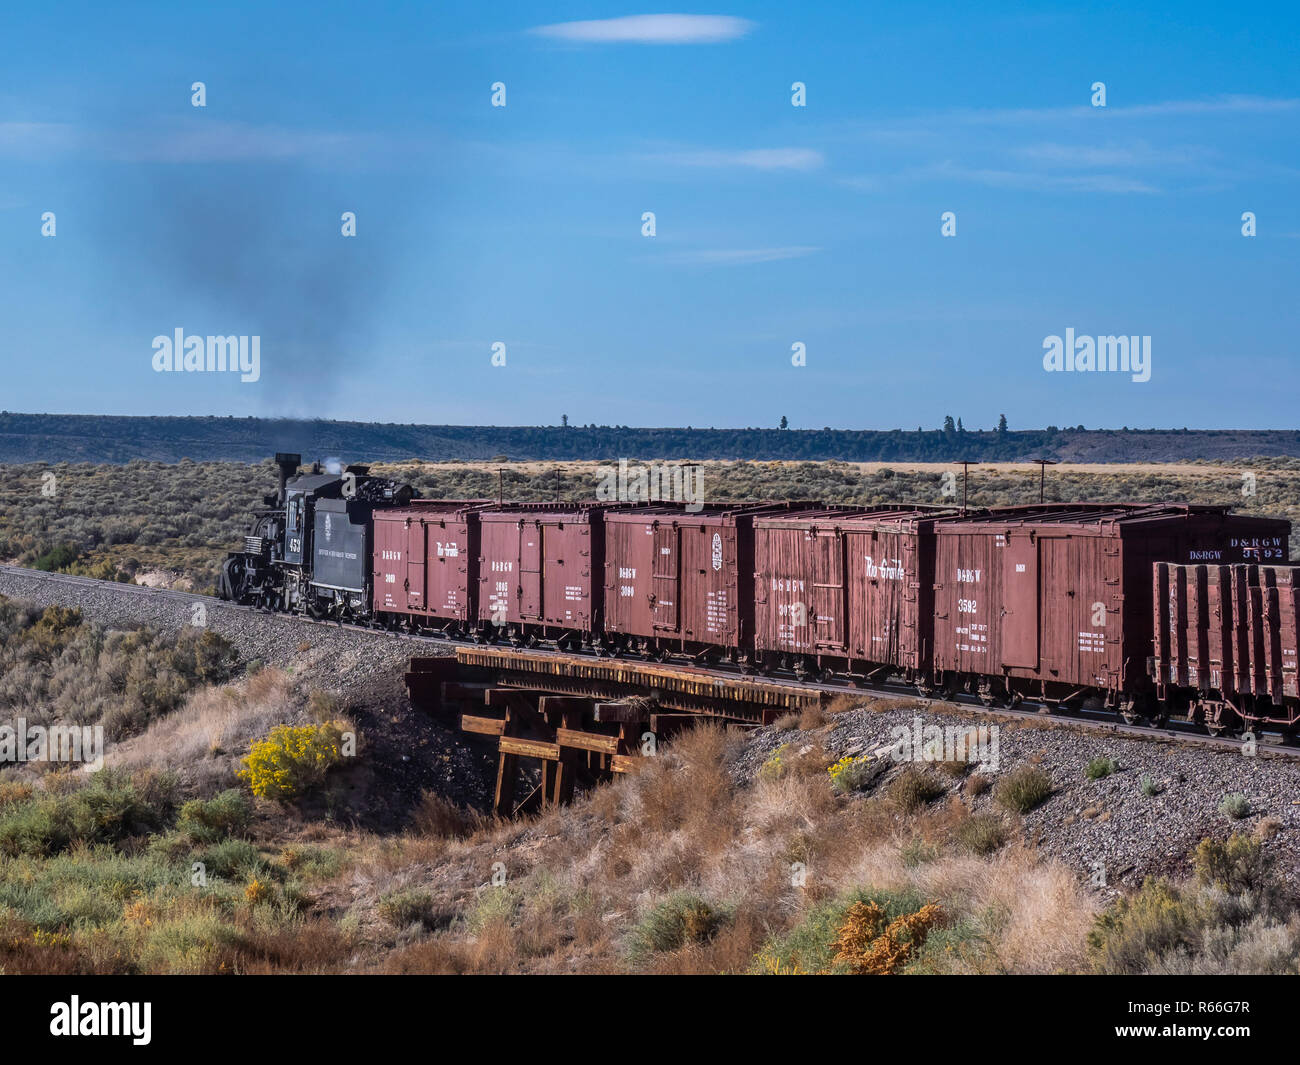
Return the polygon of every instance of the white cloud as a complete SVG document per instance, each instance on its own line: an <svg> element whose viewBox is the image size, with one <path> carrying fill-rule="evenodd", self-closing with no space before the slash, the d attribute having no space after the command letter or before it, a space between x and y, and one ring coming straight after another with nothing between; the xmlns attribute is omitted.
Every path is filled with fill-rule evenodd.
<svg viewBox="0 0 1300 1065"><path fill-rule="evenodd" d="M235 122L206 121L189 123L179 122L141 127L110 127L96 128L60 123L0 123L0 157L47 160L63 157L105 159L124 162L183 163L304 160L337 163L383 147L382 137L329 132L323 133Z"/></svg>
<svg viewBox="0 0 1300 1065"><path fill-rule="evenodd" d="M719 150L704 150L661 153L650 157L658 161L680 166L711 168L733 168L737 167L761 170L813 170L823 165L825 158L820 151L803 148L770 148L731 151Z"/></svg>
<svg viewBox="0 0 1300 1065"><path fill-rule="evenodd" d="M788 246L784 247L749 249L712 249L673 253L660 257L660 261L684 264L724 266L763 263L799 258L819 252L821 248L814 246Z"/></svg>
<svg viewBox="0 0 1300 1065"><path fill-rule="evenodd" d="M1043 165L1079 167L1151 167L1168 165L1183 166L1204 158L1208 153L1200 148L1156 149L1144 143L1125 145L1110 144L1102 146L1074 145L1055 143L1042 143L1020 147L1014 150L1017 156Z"/></svg>
<svg viewBox="0 0 1300 1065"><path fill-rule="evenodd" d="M1091 192L1121 194L1159 194L1162 190L1149 182L1112 173L1069 174L1011 170L1003 168L966 166L947 161L936 164L906 169L893 174L853 175L839 179L837 183L858 192L878 192L890 187L902 187L925 181L945 181L982 185L993 188L1014 189L1042 192Z"/></svg>
<svg viewBox="0 0 1300 1065"><path fill-rule="evenodd" d="M1023 172L992 168L964 167L944 163L926 169L920 176L970 182L996 188L1009 188L1039 191L1063 191L1154 194L1159 193L1160 189L1144 181L1113 174L1064 175Z"/></svg>
<svg viewBox="0 0 1300 1065"><path fill-rule="evenodd" d="M529 32L542 36L568 41L594 43L685 44L715 43L737 39L750 32L755 24L745 19L732 16L714 15L658 14L629 16L598 20L566 22L536 27Z"/></svg>

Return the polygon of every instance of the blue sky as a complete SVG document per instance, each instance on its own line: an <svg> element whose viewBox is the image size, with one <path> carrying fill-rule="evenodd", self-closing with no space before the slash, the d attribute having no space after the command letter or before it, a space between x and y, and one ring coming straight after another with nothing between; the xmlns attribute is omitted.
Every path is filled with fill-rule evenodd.
<svg viewBox="0 0 1300 1065"><path fill-rule="evenodd" d="M1005 412L1011 425L1291 427L1300 378L1300 73L1296 5L753 4L674 9L496 2L491 4L53 5L0 15L0 404L7 410L126 414L304 415L432 423L686 425L881 428L937 427L948 413L979 429ZM1152 379L1044 372L1043 339L1070 327L1079 334L1151 336ZM153 337L185 332L261 336L261 379L153 371ZM357 237L341 236L341 212L357 212ZM192 82L206 83L207 107L191 107ZM956 212L957 236L940 235L944 211ZM1241 236L1244 211L1256 213L1258 236ZM791 106L793 82L805 82L807 107ZM1106 108L1090 106L1095 81L1106 83ZM493 82L506 84L506 107L491 107ZM45 211L56 213L57 236L40 235ZM793 343L806 344L807 366L791 366ZM506 366L491 366L493 343L506 344ZM656 236L641 235L644 211L655 212Z"/></svg>

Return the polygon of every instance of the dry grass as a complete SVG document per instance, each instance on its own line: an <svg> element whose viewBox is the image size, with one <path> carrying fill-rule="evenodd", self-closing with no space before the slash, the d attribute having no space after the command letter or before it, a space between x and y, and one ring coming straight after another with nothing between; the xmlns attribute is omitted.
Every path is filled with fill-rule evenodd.
<svg viewBox="0 0 1300 1065"><path fill-rule="evenodd" d="M114 746L105 760L108 765L126 768L163 767L175 770L202 795L236 785L234 775L239 757L246 753L252 741L266 734L273 726L295 718L297 700L291 680L280 670L263 669L240 681L222 686L202 689L192 694L180 710L158 721L135 739Z"/></svg>
<svg viewBox="0 0 1300 1065"><path fill-rule="evenodd" d="M959 832L970 816L959 797L903 816L891 802L842 798L830 789L821 748L784 758L782 771L741 787L731 782L724 765L741 739L705 726L683 735L622 780L529 821L484 823L462 838L462 814L431 798L421 807L430 838L358 841L349 878L350 920L377 941L371 968L386 972L746 972L767 942L798 924L813 906L863 887L918 891L958 918L979 925L979 934L943 964L959 971L1049 972L1079 967L1095 906L1070 873L1014 845L986 859L970 854ZM686 936L676 949L645 950L642 929L669 900L684 896L697 900L701 911L722 915L703 937ZM376 915L380 900L414 890L428 894L421 904L458 915L447 927L403 938ZM925 840L925 861L903 853ZM505 871L504 884L492 885L493 865Z"/></svg>

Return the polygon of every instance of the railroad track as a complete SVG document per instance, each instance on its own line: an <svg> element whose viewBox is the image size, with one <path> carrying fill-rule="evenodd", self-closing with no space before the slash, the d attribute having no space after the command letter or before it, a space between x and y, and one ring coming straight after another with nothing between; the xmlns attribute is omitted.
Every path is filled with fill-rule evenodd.
<svg viewBox="0 0 1300 1065"><path fill-rule="evenodd" d="M1218 750L1242 750L1245 741L1236 737L1206 735L1196 724L1174 720L1160 726L1131 725L1116 720L1111 712L1082 710L1069 712L1027 701L1014 708L985 706L976 696L963 693L941 699L921 696L910 686L894 681L877 682L862 688L847 680L838 682L806 681L774 676L767 680L833 695L854 694L866 697L904 699L934 707L938 711L957 708L982 716L1011 721L1036 722L1149 741L1177 743ZM82 588L188 603L203 602L220 608L303 625L320 626L428 646L456 647L458 643L441 636L399 632L350 623L260 611L256 608L234 604L202 594L101 580L82 576L34 570L10 565L0 565L0 574ZM1288 742L1282 734L1263 733L1256 737L1256 756L1300 760L1300 746ZM752 677L731 666L704 667L682 666L703 675L742 679ZM563 657L570 653L541 648L529 649L526 654Z"/></svg>

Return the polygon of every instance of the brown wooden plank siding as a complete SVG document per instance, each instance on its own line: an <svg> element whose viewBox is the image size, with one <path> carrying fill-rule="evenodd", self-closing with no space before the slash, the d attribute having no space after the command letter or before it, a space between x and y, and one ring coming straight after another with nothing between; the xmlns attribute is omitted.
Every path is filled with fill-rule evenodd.
<svg viewBox="0 0 1300 1065"><path fill-rule="evenodd" d="M599 619L600 577L603 567L602 507L581 504L510 505L485 511L479 517L480 528L478 617L480 621L589 631Z"/></svg>
<svg viewBox="0 0 1300 1065"><path fill-rule="evenodd" d="M803 514L758 517L754 523L755 590L755 645L759 653L807 655L846 661L865 667L928 668L931 643L929 636L933 586L933 525L938 516L953 511L897 506L870 510L813 511Z"/></svg>
<svg viewBox="0 0 1300 1065"><path fill-rule="evenodd" d="M1154 567L1155 622L1156 632L1153 674L1162 684L1219 694L1233 700L1243 695L1269 699L1277 705L1300 696L1297 686L1297 661L1300 654L1300 567L1244 564L1208 567L1161 562ZM1185 604L1186 622L1181 620Z"/></svg>
<svg viewBox="0 0 1300 1065"><path fill-rule="evenodd" d="M378 611L469 623L476 617L478 533L478 514L487 504L476 502L424 502L405 508L374 512L373 559L373 607Z"/></svg>
<svg viewBox="0 0 1300 1065"><path fill-rule="evenodd" d="M1146 680L1147 660L1155 654L1156 633L1172 659L1208 670L1208 632L1187 630L1188 610L1204 609L1208 578L1180 576L1159 594L1173 597L1174 613L1158 624L1152 566L1159 561L1222 563L1243 562L1266 554L1286 558L1289 527L1284 521L1230 515L1224 507L1059 504L1042 507L1005 508L981 515L944 519L936 524L934 668L1071 686L1121 690Z"/></svg>

